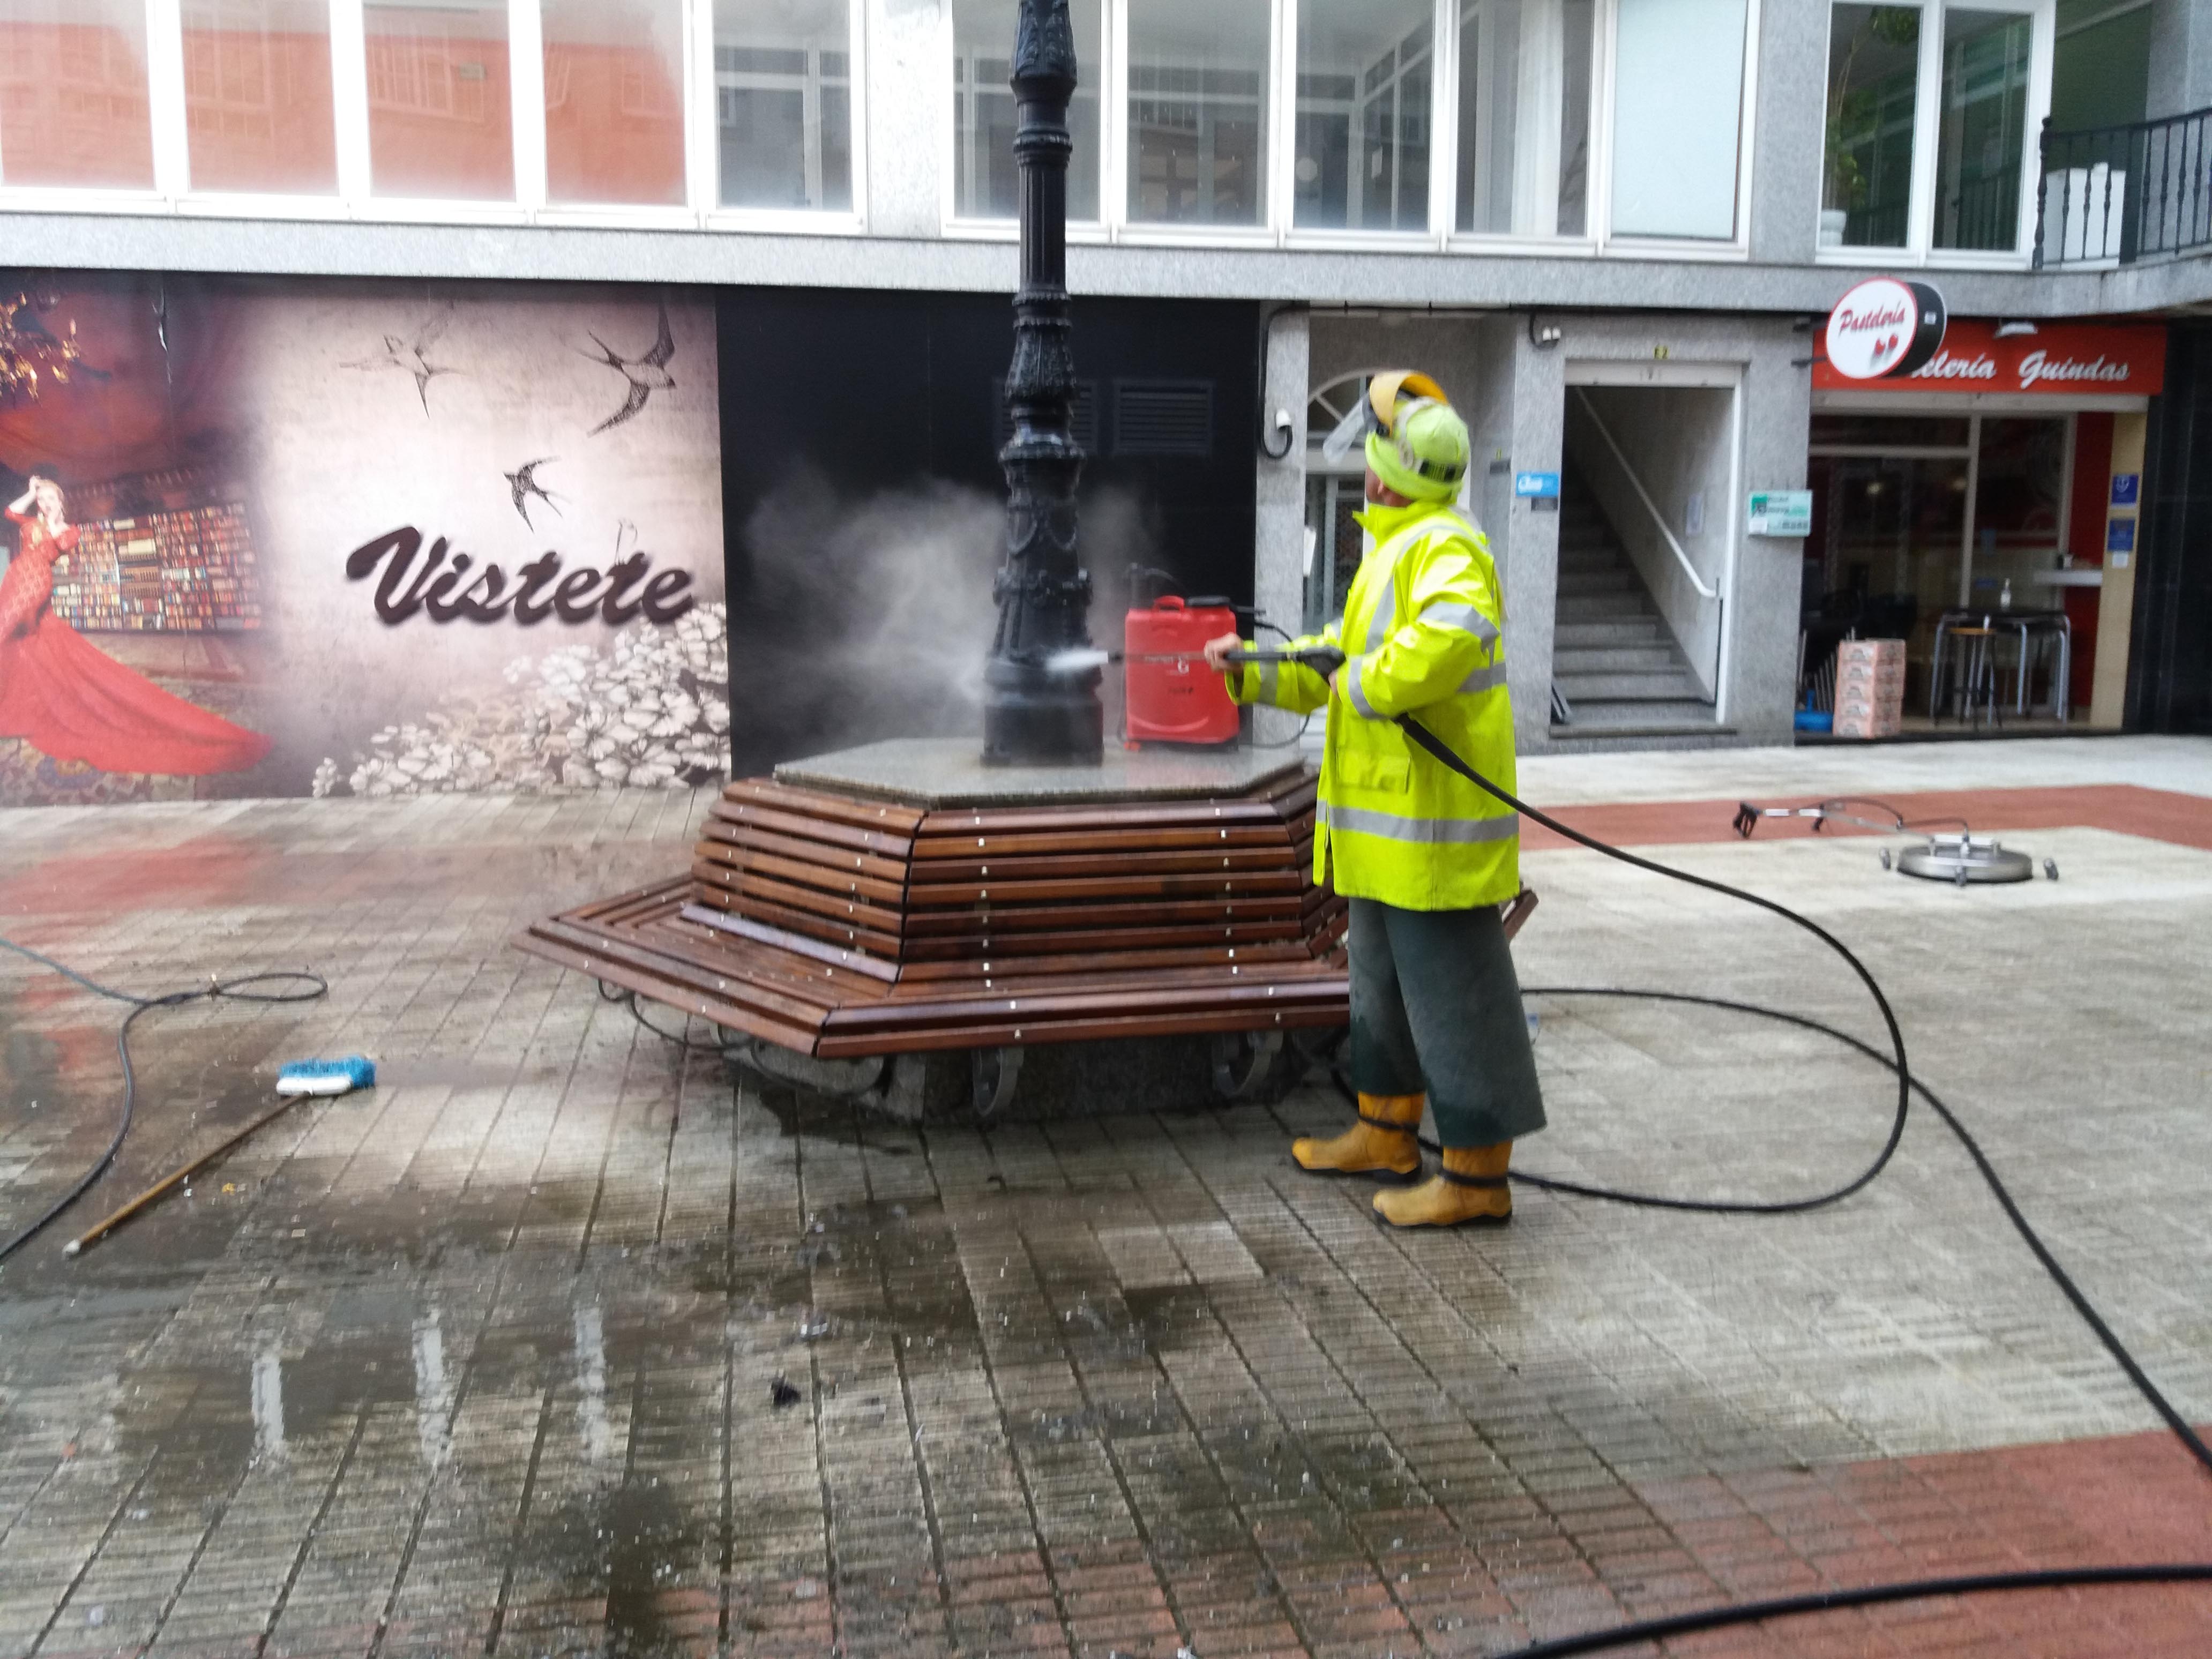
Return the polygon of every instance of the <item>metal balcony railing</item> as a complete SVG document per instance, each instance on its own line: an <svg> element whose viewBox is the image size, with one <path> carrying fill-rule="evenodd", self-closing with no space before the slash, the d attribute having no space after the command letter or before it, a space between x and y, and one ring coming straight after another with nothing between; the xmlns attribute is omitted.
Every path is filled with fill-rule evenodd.
<svg viewBox="0 0 2212 1659"><path fill-rule="evenodd" d="M2172 117L2100 129L2054 133L2046 119L2040 140L2041 165L2033 262L2037 268L2092 263L2130 263L2141 258L2212 248L2212 107Z"/></svg>

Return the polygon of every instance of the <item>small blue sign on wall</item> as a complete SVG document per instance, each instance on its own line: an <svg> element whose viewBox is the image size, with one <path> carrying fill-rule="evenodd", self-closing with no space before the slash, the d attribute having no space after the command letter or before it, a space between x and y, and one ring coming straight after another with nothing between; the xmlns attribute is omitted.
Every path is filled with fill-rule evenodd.
<svg viewBox="0 0 2212 1659"><path fill-rule="evenodd" d="M2136 506L2139 501L2140 474L2116 474L2112 477L2111 504L2115 507Z"/></svg>
<svg viewBox="0 0 2212 1659"><path fill-rule="evenodd" d="M2108 520L2106 550L2114 552L2131 552L2135 546L2136 520L2131 519L2114 519Z"/></svg>
<svg viewBox="0 0 2212 1659"><path fill-rule="evenodd" d="M1514 489L1516 497L1531 498L1558 498L1560 493L1560 476L1558 472L1521 471L1515 473Z"/></svg>

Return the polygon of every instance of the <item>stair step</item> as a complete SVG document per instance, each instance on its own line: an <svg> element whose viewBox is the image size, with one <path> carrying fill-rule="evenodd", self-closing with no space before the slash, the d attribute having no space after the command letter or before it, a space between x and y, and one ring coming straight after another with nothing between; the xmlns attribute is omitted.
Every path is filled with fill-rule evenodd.
<svg viewBox="0 0 2212 1659"><path fill-rule="evenodd" d="M1601 568L1582 571L1562 570L1559 578L1558 591L1562 597L1591 595L1614 592L1641 592L1643 586L1633 568L1616 565Z"/></svg>
<svg viewBox="0 0 2212 1659"><path fill-rule="evenodd" d="M1668 642L1659 617L1646 613L1595 621L1562 622L1555 625L1553 646L1555 654L1571 650L1665 644Z"/></svg>
<svg viewBox="0 0 2212 1659"><path fill-rule="evenodd" d="M1568 724L1553 723L1550 730L1555 737L1615 731L1622 734L1662 735L1714 729L1715 708L1710 702L1686 699L1671 702L1594 700L1572 702L1573 721Z"/></svg>
<svg viewBox="0 0 2212 1659"><path fill-rule="evenodd" d="M1632 622L1651 615L1646 598L1639 592L1588 595L1562 594L1557 601L1556 621L1564 623L1597 623L1616 622Z"/></svg>
<svg viewBox="0 0 2212 1659"><path fill-rule="evenodd" d="M1638 645L1613 644L1561 649L1555 641L1553 670L1555 677L1628 673L1682 673L1685 670L1673 641Z"/></svg>
<svg viewBox="0 0 2212 1659"><path fill-rule="evenodd" d="M1631 568L1624 556L1610 547L1599 547L1583 550L1561 549L1558 567L1561 574L1593 572Z"/></svg>
<svg viewBox="0 0 2212 1659"><path fill-rule="evenodd" d="M1584 701L1702 701L1702 690L1694 678L1685 670L1675 668L1667 670L1583 673L1554 672L1554 684L1578 710Z"/></svg>

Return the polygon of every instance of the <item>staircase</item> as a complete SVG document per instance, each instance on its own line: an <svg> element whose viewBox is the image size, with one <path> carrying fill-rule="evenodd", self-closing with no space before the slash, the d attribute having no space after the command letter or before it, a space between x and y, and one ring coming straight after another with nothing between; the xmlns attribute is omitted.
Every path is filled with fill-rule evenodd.
<svg viewBox="0 0 2212 1659"><path fill-rule="evenodd" d="M1553 663L1553 703L1551 733L1554 738L1716 736L1715 709L1613 530L1595 500L1570 471L1563 479L1558 592ZM1564 696L1571 719L1562 720L1559 698Z"/></svg>

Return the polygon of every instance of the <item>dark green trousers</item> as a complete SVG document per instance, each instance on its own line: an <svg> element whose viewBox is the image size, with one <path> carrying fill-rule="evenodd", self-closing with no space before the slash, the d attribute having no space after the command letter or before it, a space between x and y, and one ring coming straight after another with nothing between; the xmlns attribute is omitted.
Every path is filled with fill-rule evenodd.
<svg viewBox="0 0 2212 1659"><path fill-rule="evenodd" d="M1350 1012L1352 1083L1360 1092L1384 1096L1428 1093L1442 1143L1448 1147L1482 1146L1519 1138L1543 1127L1546 1118L1518 984L1498 910L1489 905L1465 910L1415 911L1354 897L1349 903Z"/></svg>

